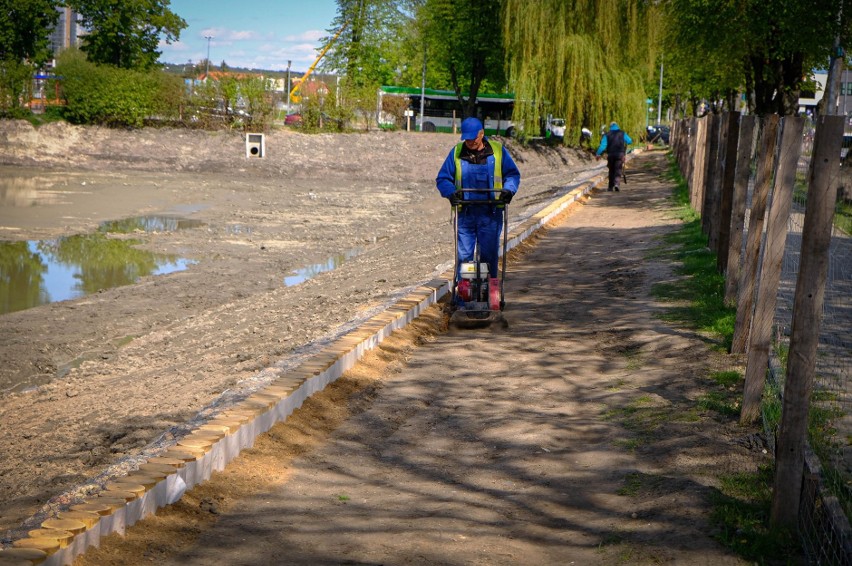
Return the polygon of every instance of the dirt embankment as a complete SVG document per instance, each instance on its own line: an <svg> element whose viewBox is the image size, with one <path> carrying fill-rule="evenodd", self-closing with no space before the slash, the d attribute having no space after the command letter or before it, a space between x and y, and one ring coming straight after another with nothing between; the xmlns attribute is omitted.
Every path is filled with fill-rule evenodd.
<svg viewBox="0 0 852 566"><path fill-rule="evenodd" d="M434 176L456 138L450 135L391 133L307 135L286 131L266 135L266 157L247 160L243 135L233 132L209 133L179 130L122 131L51 124L35 130L25 122L2 121L0 129L0 239L17 241L60 237L94 230L100 222L148 214L184 216L203 222L190 230L133 233L144 250L184 257L197 262L186 271L142 278L138 283L0 316L0 447L0 532L14 529L49 501L53 507L68 499L57 495L84 485L99 474L116 470L154 443L166 443L185 428L187 422L215 405L250 391L331 336L350 327L447 266L453 257L448 208L434 188ZM514 219L543 205L597 165L586 155L560 147L521 147L508 142L523 175L520 195L512 203ZM307 275L299 285L284 282L296 269ZM337 268L322 273L311 267L332 263Z"/></svg>

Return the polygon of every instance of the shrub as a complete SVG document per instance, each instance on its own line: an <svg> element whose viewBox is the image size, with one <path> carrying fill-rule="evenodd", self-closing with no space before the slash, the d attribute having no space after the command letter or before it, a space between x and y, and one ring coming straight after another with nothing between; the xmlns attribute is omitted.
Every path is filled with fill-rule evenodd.
<svg viewBox="0 0 852 566"><path fill-rule="evenodd" d="M246 121L246 125L256 129L267 130L272 121L273 113L273 106L270 92L268 90L266 81L260 77L246 77L237 80L237 91L244 104L249 117Z"/></svg>
<svg viewBox="0 0 852 566"><path fill-rule="evenodd" d="M32 95L32 79L34 68L26 63L11 59L2 59L0 63L0 116L14 118L22 118L29 115L29 111L23 106L23 102L28 102Z"/></svg>
<svg viewBox="0 0 852 566"><path fill-rule="evenodd" d="M71 48L60 55L55 73L61 77L61 92L66 103L65 116L70 122L82 124L96 124L114 127L142 127L147 119L156 116L176 116L179 106L174 103L180 99L180 78L167 76L159 71L142 72L92 64L87 61L83 52Z"/></svg>

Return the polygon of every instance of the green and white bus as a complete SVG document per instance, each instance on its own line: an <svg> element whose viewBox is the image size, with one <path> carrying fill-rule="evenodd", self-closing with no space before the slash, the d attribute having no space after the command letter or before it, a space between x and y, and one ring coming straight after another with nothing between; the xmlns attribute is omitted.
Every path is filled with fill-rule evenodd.
<svg viewBox="0 0 852 566"><path fill-rule="evenodd" d="M406 97L409 101L408 110L412 119L411 124L413 129L419 130L422 121L422 131L431 132L457 132L464 117L458 109L458 101L455 92L442 90L407 87L391 86L382 86L379 90L378 106L381 126L394 124L394 118L381 110L383 97L388 96ZM512 119L515 99L513 93L496 94L478 93L475 106L475 115L482 120L487 135L499 135L510 137L514 134L515 129ZM420 115L421 97L423 98L423 116Z"/></svg>

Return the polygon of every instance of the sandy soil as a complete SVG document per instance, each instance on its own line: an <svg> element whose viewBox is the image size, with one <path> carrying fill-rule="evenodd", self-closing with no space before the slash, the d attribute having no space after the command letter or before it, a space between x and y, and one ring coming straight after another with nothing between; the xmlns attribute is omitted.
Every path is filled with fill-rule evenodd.
<svg viewBox="0 0 852 566"><path fill-rule="evenodd" d="M96 489L97 482L122 472L222 406L254 390L322 344L449 265L452 255L448 208L434 188L434 175L456 138L448 135L389 133L308 136L286 131L267 135L264 159L246 159L244 137L232 132L211 134L187 131L129 131L50 125L35 130L25 122L1 121L0 126L0 162L3 192L0 199L0 239L33 240L94 231L100 222L145 214L171 214L201 220L204 226L173 232L135 234L145 249L191 258L199 262L186 271L142 279L136 285L104 290L93 295L0 316L0 532L7 541L80 493ZM521 217L544 205L597 164L586 156L563 148L512 148L523 174L521 193L512 206L512 216ZM295 271L351 251L354 255L337 268L291 287L282 282Z"/></svg>
<svg viewBox="0 0 852 566"><path fill-rule="evenodd" d="M695 400L719 387L707 377L712 370L728 369L729 359L711 349L706 337L662 323L656 315L668 307L651 298L651 285L673 277L667 258L655 253L661 236L677 225L666 213L670 187L660 180L666 162L660 154L639 159L624 192L603 193L512 255L507 280L507 330L445 332L443 314L435 308L384 343L345 376L314 397L211 480L187 494L182 501L131 529L125 539L114 535L79 561L81 565L219 564L673 564L696 565L746 564L713 540L719 533L707 518L720 474L754 469L763 449L752 433L714 412L700 409Z"/></svg>

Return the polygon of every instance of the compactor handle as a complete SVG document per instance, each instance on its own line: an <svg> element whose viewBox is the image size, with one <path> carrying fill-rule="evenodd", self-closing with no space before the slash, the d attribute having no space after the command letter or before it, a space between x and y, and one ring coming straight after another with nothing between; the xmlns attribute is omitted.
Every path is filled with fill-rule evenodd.
<svg viewBox="0 0 852 566"><path fill-rule="evenodd" d="M462 205L483 205L506 204L506 201L499 198L469 200L465 195L467 193L475 193L482 194L500 192L500 189L476 188L463 188L456 191L458 193L462 193L462 197L458 203Z"/></svg>

